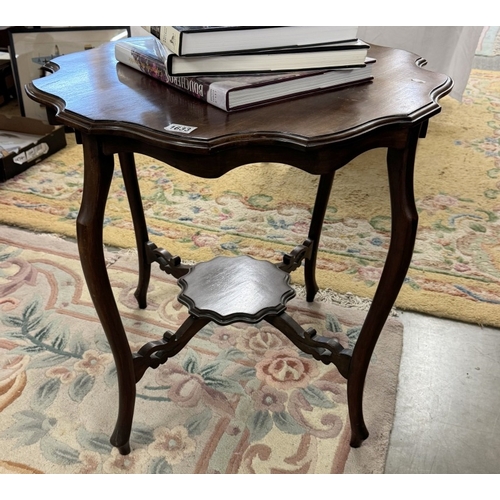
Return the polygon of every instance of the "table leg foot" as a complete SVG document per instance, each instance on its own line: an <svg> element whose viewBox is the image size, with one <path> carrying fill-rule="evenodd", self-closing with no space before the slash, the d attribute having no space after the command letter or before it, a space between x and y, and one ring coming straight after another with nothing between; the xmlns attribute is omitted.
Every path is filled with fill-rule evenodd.
<svg viewBox="0 0 500 500"><path fill-rule="evenodd" d="M367 439L369 437L369 433L365 426L363 424L363 427L354 429L352 429L351 434L350 446L353 448L358 448L362 445L363 441Z"/></svg>
<svg viewBox="0 0 500 500"><path fill-rule="evenodd" d="M117 449L121 456L122 455L128 455L132 450L130 446L129 438L127 436L125 444L124 442L117 437L117 435L116 430L111 437L110 441L113 446ZM121 442L123 444L117 444Z"/></svg>
<svg viewBox="0 0 500 500"><path fill-rule="evenodd" d="M147 309L147 292L149 284L149 277L141 279L141 273L139 276L139 283L137 288L134 293L134 297L136 298L138 305L140 309Z"/></svg>
<svg viewBox="0 0 500 500"><path fill-rule="evenodd" d="M128 442L126 445L120 446L117 447L120 454L122 455L126 455L130 454L131 450L130 444Z"/></svg>
<svg viewBox="0 0 500 500"><path fill-rule="evenodd" d="M111 444L119 449L120 454L125 455L130 453L130 446L129 442L131 433L135 406L136 391L135 378L133 382L129 380L124 380L119 371L118 370L119 396L119 408L118 415L114 430L110 440Z"/></svg>
<svg viewBox="0 0 500 500"><path fill-rule="evenodd" d="M305 262L305 266L304 273L305 277L306 299L307 302L313 302L318 291L319 291L319 287L316 282L315 272L316 264L316 255L314 255L314 260L308 258Z"/></svg>
<svg viewBox="0 0 500 500"><path fill-rule="evenodd" d="M351 438L350 445L355 448L359 447L369 434L367 427L364 420L363 411L363 399L364 375L360 378L352 377L348 378L347 387L347 395L349 416L351 428Z"/></svg>

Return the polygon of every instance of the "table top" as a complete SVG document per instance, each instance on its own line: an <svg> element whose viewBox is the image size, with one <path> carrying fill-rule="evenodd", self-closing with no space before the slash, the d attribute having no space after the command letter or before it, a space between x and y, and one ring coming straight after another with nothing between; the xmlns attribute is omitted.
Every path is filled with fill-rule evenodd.
<svg viewBox="0 0 500 500"><path fill-rule="evenodd" d="M230 113L221 110L117 62L114 56L114 41L94 49L62 56L53 60L52 65L57 71L50 75L33 81L26 88L27 94L36 101L55 108L61 122L85 133L96 134L110 133L133 138L144 138L158 145L199 153L210 153L214 148L245 145L285 144L298 149L308 150L352 138L384 126L397 124L410 126L426 120L440 111L438 100L452 90L453 82L448 76L428 71L421 67L426 62L418 56L402 50L371 46L368 55L376 59L373 68L374 79L370 82ZM167 132L163 129L171 123L197 127L191 134Z"/></svg>

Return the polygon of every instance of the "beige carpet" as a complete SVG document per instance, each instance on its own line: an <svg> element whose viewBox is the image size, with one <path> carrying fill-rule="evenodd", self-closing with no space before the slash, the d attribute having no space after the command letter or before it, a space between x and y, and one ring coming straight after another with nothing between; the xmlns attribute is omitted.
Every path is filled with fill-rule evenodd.
<svg viewBox="0 0 500 500"><path fill-rule="evenodd" d="M93 474L138 473L383 473L392 421L402 344L402 324L389 318L373 357L365 389L365 407L370 436L358 450L350 449L346 401L346 383L333 366L327 366L299 353L295 346L266 323L255 326L237 324L222 328L210 323L181 353L154 371L149 370L139 384L130 455L122 458L109 443L117 411L117 390L114 363L82 278L75 244L53 236L39 235L11 228L1 228L0 241L0 471L4 473L88 473ZM147 311L138 309L132 296L137 277L134 254L126 252L107 253L110 277L133 350L162 335L165 329L175 329L186 316L186 310L175 300L179 289L171 278L155 270ZM355 342L365 313L320 302L310 304L294 298L288 310L301 324L316 328L321 335L335 337L346 346ZM277 364L287 369L277 371Z"/></svg>
<svg viewBox="0 0 500 500"><path fill-rule="evenodd" d="M500 71L473 70L462 104L448 97L442 100L443 112L431 120L427 138L420 142L416 159L415 194L420 220L415 251L408 275L396 304L401 308L474 323L500 327L500 281L500 183L500 135ZM138 156L138 169L148 223L153 241L185 259L199 261L218 255L245 254L276 261L305 238L318 179L284 165L261 164L236 169L220 179L202 180L183 174L154 160ZM384 150L380 149L362 155L338 173L325 220L318 263L318 279L320 287L363 297L373 297L389 244L390 214ZM30 229L74 236L82 185L82 150L68 136L68 147L23 174L0 185L0 222ZM131 219L121 177L118 170L111 191L105 224L105 242L124 247L134 247ZM302 273L297 271L292 275L296 283L302 283Z"/></svg>

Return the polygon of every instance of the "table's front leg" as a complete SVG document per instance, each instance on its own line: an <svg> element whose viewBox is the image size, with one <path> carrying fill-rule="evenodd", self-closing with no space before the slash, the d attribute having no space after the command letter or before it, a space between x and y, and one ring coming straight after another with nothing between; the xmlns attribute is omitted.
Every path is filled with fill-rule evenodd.
<svg viewBox="0 0 500 500"><path fill-rule="evenodd" d="M415 156L420 127L417 126L409 130L406 148L402 149L388 148L387 161L392 217L390 246L382 274L373 300L353 351L348 378L348 399L351 428L351 446L356 447L360 446L362 441L368 437L368 431L364 421L362 404L364 384L371 357L379 336L401 288L411 261L417 231L418 217L415 205L413 186L413 173Z"/></svg>
<svg viewBox="0 0 500 500"><path fill-rule="evenodd" d="M80 259L88 289L112 351L116 365L119 390L119 413L115 429L111 439L112 444L118 447L123 454L129 450L129 441L135 402L136 389L132 355L112 290L107 271L103 249L103 223L105 207L113 173L113 156L103 155L98 139L83 134L82 138L84 155L84 182L82 202L77 221L77 236Z"/></svg>

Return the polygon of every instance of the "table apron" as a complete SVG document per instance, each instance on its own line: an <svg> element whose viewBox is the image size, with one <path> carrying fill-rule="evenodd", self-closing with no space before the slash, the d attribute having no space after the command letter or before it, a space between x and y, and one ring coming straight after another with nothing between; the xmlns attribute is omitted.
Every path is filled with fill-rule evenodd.
<svg viewBox="0 0 500 500"><path fill-rule="evenodd" d="M299 147L295 144L283 142L262 143L256 142L239 143L228 146L195 152L184 151L169 147L169 145L159 146L142 138L125 138L113 135L91 135L92 139L98 142L104 155L111 155L121 153L134 153L146 155L187 173L204 178L218 178L233 169L246 164L261 162L273 162L286 164L298 168L311 174L322 175L336 171L361 154L374 148L385 148L404 150L407 146L414 130L425 130L427 122L410 125L404 124L387 126L362 136L317 147Z"/></svg>

